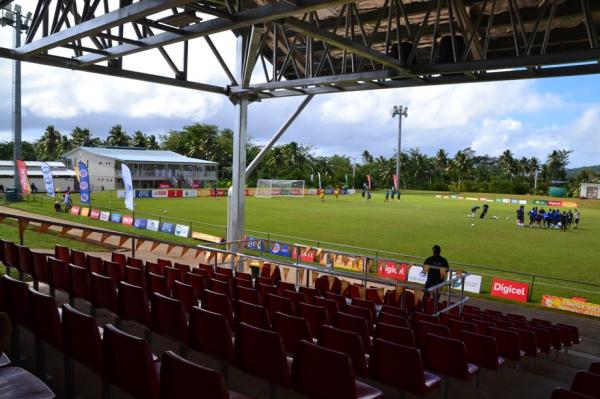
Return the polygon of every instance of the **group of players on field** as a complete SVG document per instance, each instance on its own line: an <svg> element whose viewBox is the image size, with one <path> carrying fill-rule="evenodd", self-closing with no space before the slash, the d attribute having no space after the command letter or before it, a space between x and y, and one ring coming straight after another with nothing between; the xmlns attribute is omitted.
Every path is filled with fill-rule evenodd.
<svg viewBox="0 0 600 399"><path fill-rule="evenodd" d="M528 212L529 220L529 227L545 228L552 229L559 229L562 231L566 231L574 223L574 228L577 229L580 219L580 212L576 209L574 213L572 210L566 211L561 211L557 209L550 209L547 211L543 208L534 207ZM524 228L525 214L525 210L524 206L520 206L517 210L517 225Z"/></svg>

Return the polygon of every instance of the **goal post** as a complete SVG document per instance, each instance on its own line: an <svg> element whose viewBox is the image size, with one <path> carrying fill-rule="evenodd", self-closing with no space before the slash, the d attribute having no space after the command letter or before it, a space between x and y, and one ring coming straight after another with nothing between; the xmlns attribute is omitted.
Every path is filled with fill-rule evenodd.
<svg viewBox="0 0 600 399"><path fill-rule="evenodd" d="M285 180L263 179L259 179L257 183L255 194L256 197L267 198L272 198L273 196L280 197L304 197L305 180Z"/></svg>

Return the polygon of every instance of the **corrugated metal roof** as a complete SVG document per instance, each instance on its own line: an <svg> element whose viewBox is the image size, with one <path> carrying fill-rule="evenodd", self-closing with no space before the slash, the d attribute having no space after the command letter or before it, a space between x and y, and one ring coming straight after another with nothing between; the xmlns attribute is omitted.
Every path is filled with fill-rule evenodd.
<svg viewBox="0 0 600 399"><path fill-rule="evenodd" d="M63 162L49 161L50 162L45 162L52 168L64 168L66 167L64 163ZM10 160L0 160L0 167L13 167L14 165L14 161ZM40 167L42 162L38 161L25 161L27 167Z"/></svg>
<svg viewBox="0 0 600 399"><path fill-rule="evenodd" d="M134 162L172 163L191 164L217 164L215 162L187 157L171 151L157 150L133 149L122 148L88 147L81 147L77 148L96 155L110 158L125 162L129 161ZM68 154L77 150L76 149L69 152Z"/></svg>
<svg viewBox="0 0 600 399"><path fill-rule="evenodd" d="M52 170L52 177L75 177L76 175L74 171L66 169L68 170ZM37 170L29 170L29 168L27 173L29 177L40 177L43 175L41 171ZM0 169L0 176L14 176L14 170Z"/></svg>

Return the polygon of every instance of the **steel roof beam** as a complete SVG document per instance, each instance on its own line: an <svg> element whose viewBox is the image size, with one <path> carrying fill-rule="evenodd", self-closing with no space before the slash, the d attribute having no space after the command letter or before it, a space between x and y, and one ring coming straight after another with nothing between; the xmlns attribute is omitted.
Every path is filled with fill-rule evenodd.
<svg viewBox="0 0 600 399"><path fill-rule="evenodd" d="M30 43L16 49L17 53L22 57L26 57L43 52L56 47L100 32L108 29L128 23L182 4L189 2L189 0L143 0L81 23L72 27L35 40Z"/></svg>

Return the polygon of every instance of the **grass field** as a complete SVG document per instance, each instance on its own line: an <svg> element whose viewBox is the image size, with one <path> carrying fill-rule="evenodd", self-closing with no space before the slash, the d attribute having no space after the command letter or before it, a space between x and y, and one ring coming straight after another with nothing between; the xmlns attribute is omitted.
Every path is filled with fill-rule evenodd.
<svg viewBox="0 0 600 399"><path fill-rule="evenodd" d="M340 197L337 201L329 195L323 203L317 197L264 199L249 197L246 204L246 227L250 236L255 231L269 233L271 238L294 243L317 245L333 249L343 249L326 243L335 243L416 256L402 258L419 262L429 255L432 244L440 244L444 254L453 265L476 273L528 280L511 272L532 273L560 279L568 279L600 284L597 256L600 226L600 202L584 201L580 204L581 220L580 229L564 232L516 227L516 204L490 203L489 218L484 220L468 218L469 209L476 202L434 198L434 193L420 193L404 194L401 201L396 200L384 203L384 193L375 193L370 201L363 201L359 195ZM187 199L136 199L136 216L152 214L171 221L185 220L193 222L193 229L211 234L223 235L226 222L226 198L191 198ZM580 295L600 302L600 288L536 278L534 296L538 298L544 293L555 293L569 296ZM111 192L94 193L93 207L119 209L124 203ZM13 205L18 208L54 216L51 201L38 199ZM132 232L129 227L89 220L90 224ZM63 218L82 222L83 218L62 214ZM477 266L501 269L506 271L487 271ZM150 235L165 238L165 234L146 232ZM281 236L303 237L307 240L287 238ZM360 253L374 254L363 250L353 250ZM381 257L391 256L379 251ZM504 196L512 198L529 198L516 196Z"/></svg>

